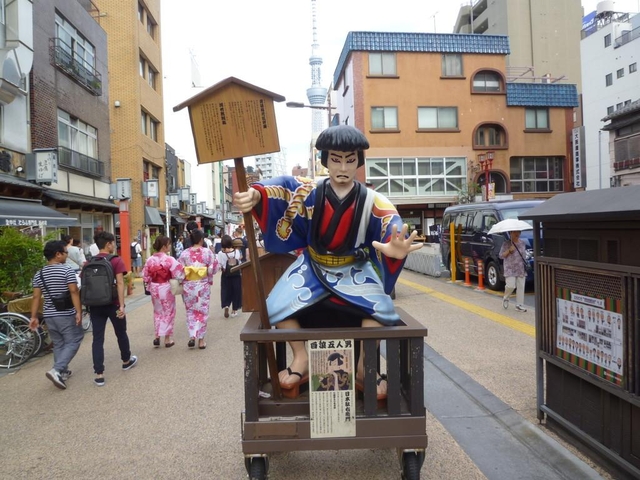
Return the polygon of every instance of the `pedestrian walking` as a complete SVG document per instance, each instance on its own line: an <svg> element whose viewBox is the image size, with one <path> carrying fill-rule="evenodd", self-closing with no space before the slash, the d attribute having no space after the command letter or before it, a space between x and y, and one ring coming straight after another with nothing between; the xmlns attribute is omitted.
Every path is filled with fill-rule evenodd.
<svg viewBox="0 0 640 480"><path fill-rule="evenodd" d="M61 240L66 244L67 257L65 263L69 267L73 270L76 275L78 289L81 285L80 278L79 274L82 267L86 261L84 254L80 248L74 245L74 240L72 236L66 234L61 236Z"/></svg>
<svg viewBox="0 0 640 480"><path fill-rule="evenodd" d="M175 244L175 257L176 259L180 257L180 256L184 250L183 237L184 236L180 235L177 240Z"/></svg>
<svg viewBox="0 0 640 480"><path fill-rule="evenodd" d="M75 272L65 264L68 253L67 248L68 242L61 240L47 242L44 248L44 255L48 263L35 274L32 281L33 291L33 299L31 309L31 317L29 325L32 331L36 331L40 324L38 313L42 295L44 298L43 313L53 345L53 353L54 359L53 368L46 373L46 377L59 389L67 389L66 382L72 373L68 366L80 347L84 334L81 324L81 305Z"/></svg>
<svg viewBox="0 0 640 480"><path fill-rule="evenodd" d="M182 282L184 278L184 267L170 255L171 247L171 239L166 236L158 236L155 241L153 247L156 252L146 261L142 272L143 280L150 293L154 312L154 324L155 336L153 342L154 347L160 347L160 337L164 337L164 344L166 348L172 347L175 343L173 339L174 326L176 313L176 300L170 288L169 280L173 278Z"/></svg>
<svg viewBox="0 0 640 480"><path fill-rule="evenodd" d="M130 252L131 258L132 270L136 277L141 277L142 259L142 254L141 256L142 251L140 243L135 239L130 246L131 251Z"/></svg>
<svg viewBox="0 0 640 480"><path fill-rule="evenodd" d="M111 320L118 343L122 362L122 369L126 371L134 367L137 363L137 357L131 354L129 338L127 332L127 326L124 297L124 276L126 268L121 258L113 254L116 248L115 236L111 232L102 231L94 236L99 252L83 269L83 280L85 284L83 290L83 301L90 294L99 290L104 292L104 287L98 288L93 285L93 281L97 281L104 278L104 276L97 276L91 277L86 274L87 270L96 268L100 265L106 266L105 271L109 274L109 265L111 269L109 279L113 278L116 292L107 294L113 299L101 305L90 305L90 315L93 333L92 352L95 376L94 382L98 386L105 385L104 370L104 339L107 320Z"/></svg>
<svg viewBox="0 0 640 480"><path fill-rule="evenodd" d="M506 280L503 301L503 307L507 310L509 303L509 297L514 290L516 290L516 310L522 312L528 311L524 305L524 293L526 277L525 259L526 245L524 241L520 239L521 231L509 231L510 240L504 242L499 252L499 256L503 261L504 275Z"/></svg>
<svg viewBox="0 0 640 480"><path fill-rule="evenodd" d="M194 348L196 339L198 339L198 349L206 349L205 337L207 330L207 324L209 312L211 286L213 282L213 276L217 269L218 264L216 258L209 248L204 247L204 232L198 228L191 232L190 237L191 246L183 252L178 260L184 267L185 279L183 283L183 298L186 310L189 337L188 348Z"/></svg>
<svg viewBox="0 0 640 480"><path fill-rule="evenodd" d="M241 274L239 270L232 272L231 269L241 263L242 253L239 248L234 247L233 242L230 236L226 235L221 238L221 250L217 256L219 267L221 270L221 284L220 288L221 294L221 308L223 309L225 318L229 318L229 309L232 308L231 314L232 318L237 316L237 310L242 309L242 295Z"/></svg>

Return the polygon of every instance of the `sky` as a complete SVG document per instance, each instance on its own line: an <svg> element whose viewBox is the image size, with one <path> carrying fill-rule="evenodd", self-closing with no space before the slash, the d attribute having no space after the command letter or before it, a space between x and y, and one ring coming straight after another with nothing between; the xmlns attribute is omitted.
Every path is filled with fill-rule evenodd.
<svg viewBox="0 0 640 480"><path fill-rule="evenodd" d="M232 76L283 96L286 100L307 103L306 90L311 84L309 60L312 40L311 0L242 0L238 1L210 0L161 0L162 49L163 53L165 141L175 149L178 156L192 164L192 185L197 189L204 177L198 171L187 109L174 113L173 107L223 79ZM317 0L316 4L319 51L323 59L322 86L329 87L341 51L349 31L379 31L451 33L461 5L470 3L457 0ZM276 118L281 150L286 153L289 169L297 164L306 165L311 134L311 109L293 109L276 102ZM615 11L634 12L640 11L640 0L619 0L614 2ZM193 88L190 61L192 54L199 65L201 84ZM598 0L581 0L585 14L595 10ZM246 165L253 163L247 158Z"/></svg>

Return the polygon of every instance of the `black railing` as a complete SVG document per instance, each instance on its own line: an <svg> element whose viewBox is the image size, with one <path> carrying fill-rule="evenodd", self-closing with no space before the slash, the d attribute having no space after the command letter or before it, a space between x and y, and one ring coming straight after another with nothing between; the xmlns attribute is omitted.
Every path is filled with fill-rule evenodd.
<svg viewBox="0 0 640 480"><path fill-rule="evenodd" d="M100 177L104 176L104 162L73 150L59 146L58 149L58 157L59 165L72 168L95 177Z"/></svg>
<svg viewBox="0 0 640 480"><path fill-rule="evenodd" d="M50 38L50 58L51 64L55 66L72 78L91 93L96 96L102 96L102 81L100 73L91 65L82 59L77 59L72 53L72 47L59 38Z"/></svg>

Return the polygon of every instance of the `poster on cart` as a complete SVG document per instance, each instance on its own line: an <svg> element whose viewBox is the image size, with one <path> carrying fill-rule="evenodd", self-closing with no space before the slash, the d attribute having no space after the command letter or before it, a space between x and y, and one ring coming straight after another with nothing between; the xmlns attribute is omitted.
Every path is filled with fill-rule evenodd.
<svg viewBox="0 0 640 480"><path fill-rule="evenodd" d="M592 296L566 288L557 288L556 302L557 312L556 355L600 377L617 385L622 385L624 372L624 334L624 319L621 311L621 300L604 297Z"/></svg>
<svg viewBox="0 0 640 480"><path fill-rule="evenodd" d="M354 341L350 339L340 339L338 340L319 340L309 342L310 413L311 433L311 438L336 437L352 437L356 435L355 394L355 388Z"/></svg>

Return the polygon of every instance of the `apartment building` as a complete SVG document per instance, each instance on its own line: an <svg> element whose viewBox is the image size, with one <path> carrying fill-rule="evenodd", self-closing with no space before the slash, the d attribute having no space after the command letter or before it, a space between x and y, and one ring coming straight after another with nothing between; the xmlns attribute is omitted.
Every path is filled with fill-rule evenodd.
<svg viewBox="0 0 640 480"><path fill-rule="evenodd" d="M587 189L597 189L623 185L620 181L620 168L626 168L620 163L614 163L614 150L617 162L630 154L617 151L628 142L616 135L616 131L604 128L606 120L612 120L611 125L623 128L619 120L613 121L617 117L616 113L628 107L635 101L640 99L640 74L637 67L640 62L640 15L633 16L627 13L614 12L612 2L603 2L599 5L599 10L591 13L586 17L580 46L583 65L583 124L582 141L586 159L585 184ZM628 135L638 139L636 132Z"/></svg>
<svg viewBox="0 0 640 480"><path fill-rule="evenodd" d="M112 178L131 178L132 184L129 211L131 237L139 240L149 253L151 236L165 231L165 211L166 175L162 87L163 81L161 55L160 0L92 0L101 13L101 24L107 34L109 71L109 104L111 120L111 146Z"/></svg>
<svg viewBox="0 0 640 480"><path fill-rule="evenodd" d="M509 53L509 39L504 35L488 35L370 32L349 32L333 77L338 119L333 120L355 126L365 133L370 143L365 166L358 173L358 180L371 182L376 190L384 194L396 205L404 219L422 232L441 219L444 208L458 201L470 185L483 185L486 178L485 165L479 161L493 157L490 172L490 191L498 198L544 198L573 189L569 130L573 124L573 109L578 103L576 85L529 83L508 83L506 79L506 57Z"/></svg>
<svg viewBox="0 0 640 480"><path fill-rule="evenodd" d="M99 24L99 11L88 2L53 0L38 5L33 14L34 61L31 76L30 106L31 132L31 145L33 150L50 150L56 153L58 165L57 178L44 188L42 194L43 203L78 220L78 226L65 229L75 238L81 239L86 250L93 241L93 235L100 230L114 231L114 214L118 208L113 201L110 188L111 154L108 87L109 81L106 33ZM36 165L26 165L28 170Z"/></svg>
<svg viewBox="0 0 640 480"><path fill-rule="evenodd" d="M260 155L255 157L255 165L263 179L268 179L280 176L287 175L287 171L286 156L284 152L269 153L271 154Z"/></svg>
<svg viewBox="0 0 640 480"><path fill-rule="evenodd" d="M494 35L505 35L509 37L510 52L506 57L506 65L507 81L562 81L577 85L578 93L581 89L580 37L582 9L580 0L473 0L470 5L464 5L460 8L453 32Z"/></svg>

